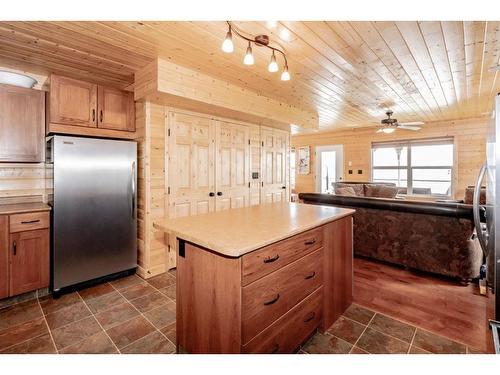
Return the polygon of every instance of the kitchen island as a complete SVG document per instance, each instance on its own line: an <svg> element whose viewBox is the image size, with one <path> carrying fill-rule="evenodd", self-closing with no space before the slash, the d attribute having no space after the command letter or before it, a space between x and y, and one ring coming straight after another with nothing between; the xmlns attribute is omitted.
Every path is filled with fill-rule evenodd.
<svg viewBox="0 0 500 375"><path fill-rule="evenodd" d="M318 328L323 331L329 328L352 302L352 216L355 210L332 207L291 203L267 204L163 221L154 223L154 227L177 238L177 349L190 353L292 353Z"/></svg>

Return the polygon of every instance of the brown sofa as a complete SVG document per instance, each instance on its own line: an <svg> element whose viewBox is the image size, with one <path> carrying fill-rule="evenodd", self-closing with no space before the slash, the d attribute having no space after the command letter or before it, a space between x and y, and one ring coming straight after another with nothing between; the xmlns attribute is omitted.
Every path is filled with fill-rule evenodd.
<svg viewBox="0 0 500 375"><path fill-rule="evenodd" d="M354 208L354 254L360 255L428 272L467 280L478 276L483 257L478 241L474 234L472 206L464 204L414 201L366 197L358 197L310 193L300 193L299 198L306 203Z"/></svg>

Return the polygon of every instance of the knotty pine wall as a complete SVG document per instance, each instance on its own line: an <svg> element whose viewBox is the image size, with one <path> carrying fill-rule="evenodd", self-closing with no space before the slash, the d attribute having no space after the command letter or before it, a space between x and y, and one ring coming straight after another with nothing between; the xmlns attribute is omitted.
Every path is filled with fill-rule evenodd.
<svg viewBox="0 0 500 375"><path fill-rule="evenodd" d="M453 137L455 154L454 199L463 199L465 187L475 183L480 168L485 159L485 149L488 118L477 118L453 121L426 123L420 131L408 131L396 130L393 134L376 133L376 127L360 128L299 136L292 136L291 142L292 147L311 146L311 173L307 175L296 175L296 192L316 192L315 175L316 166L314 145L343 145L344 155L344 181L369 181L371 177L371 143L375 142L412 139L418 139L442 137ZM353 175L348 174L349 169L353 169ZM358 169L364 172L360 175L356 173ZM348 161L352 161L352 167L348 166Z"/></svg>
<svg viewBox="0 0 500 375"><path fill-rule="evenodd" d="M51 170L45 168L45 163L10 163L0 162L0 204L12 203L33 202L47 201L47 190L50 186ZM0 70L9 71L29 75L38 81L34 88L38 90L47 90L47 75L38 74L31 72L13 69L0 66ZM47 178L50 182L45 182Z"/></svg>

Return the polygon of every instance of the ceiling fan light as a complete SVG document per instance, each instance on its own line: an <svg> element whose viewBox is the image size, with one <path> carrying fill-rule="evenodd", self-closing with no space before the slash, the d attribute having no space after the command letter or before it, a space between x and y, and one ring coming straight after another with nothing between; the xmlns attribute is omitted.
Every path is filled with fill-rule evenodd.
<svg viewBox="0 0 500 375"><path fill-rule="evenodd" d="M290 75L288 71L288 67L286 65L281 75L281 80L284 81L289 81L290 79Z"/></svg>
<svg viewBox="0 0 500 375"><path fill-rule="evenodd" d="M382 128L382 132L386 134L390 134L394 132L396 129L392 127L384 127L386 128Z"/></svg>
<svg viewBox="0 0 500 375"><path fill-rule="evenodd" d="M234 45L233 45L231 29L229 29L224 40L222 44L222 51L226 53L232 53L234 50Z"/></svg>
<svg viewBox="0 0 500 375"><path fill-rule="evenodd" d="M244 61L243 61L245 65L253 65L254 63L254 58L250 42L249 41L248 45L244 59Z"/></svg>
<svg viewBox="0 0 500 375"><path fill-rule="evenodd" d="M277 64L275 55L274 50L271 59L271 61L268 66L268 71L271 72L277 72L279 69L278 64Z"/></svg>

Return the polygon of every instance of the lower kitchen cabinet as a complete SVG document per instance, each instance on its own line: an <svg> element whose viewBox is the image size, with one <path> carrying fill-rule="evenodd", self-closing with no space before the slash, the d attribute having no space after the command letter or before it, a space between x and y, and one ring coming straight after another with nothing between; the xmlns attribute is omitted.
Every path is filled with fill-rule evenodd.
<svg viewBox="0 0 500 375"><path fill-rule="evenodd" d="M0 299L48 287L50 278L50 248L49 211L16 213L8 215L0 215Z"/></svg>
<svg viewBox="0 0 500 375"><path fill-rule="evenodd" d="M49 283L49 229L41 229L10 234L11 257L10 266L10 291L11 295L18 295L33 290L48 287Z"/></svg>

